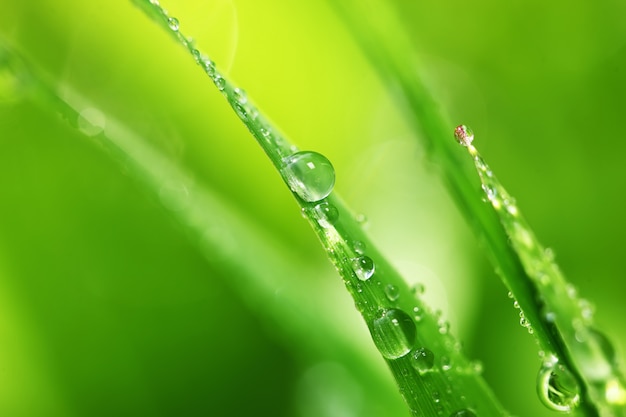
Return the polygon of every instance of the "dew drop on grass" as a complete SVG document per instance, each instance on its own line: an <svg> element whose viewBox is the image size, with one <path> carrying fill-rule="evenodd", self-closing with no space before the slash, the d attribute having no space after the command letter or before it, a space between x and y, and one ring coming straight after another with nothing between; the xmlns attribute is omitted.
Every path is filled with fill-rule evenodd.
<svg viewBox="0 0 626 417"><path fill-rule="evenodd" d="M362 281L366 281L371 278L375 271L375 264L373 260L367 256L361 256L354 259L353 260L352 264L354 271L358 278Z"/></svg>
<svg viewBox="0 0 626 417"><path fill-rule="evenodd" d="M542 402L549 408L556 411L566 412L570 412L578 406L580 399L578 382L569 370L554 357L550 356L539 371L538 378L538 394Z"/></svg>
<svg viewBox="0 0 626 417"><path fill-rule="evenodd" d="M335 180L335 174L333 166L327 158L319 153L308 151L301 151L291 155L284 160L283 174L291 190L295 193L303 200L307 202L315 202L326 198L331 192L334 186Z"/></svg>
<svg viewBox="0 0 626 417"><path fill-rule="evenodd" d="M317 214L318 218L317 222L321 227L326 228L331 228L339 218L339 213L336 207L332 205L327 202L323 202L318 204L314 208Z"/></svg>
<svg viewBox="0 0 626 417"><path fill-rule="evenodd" d="M214 82L219 91L224 91L226 86L226 82L224 78L217 74L216 73L213 79Z"/></svg>
<svg viewBox="0 0 626 417"><path fill-rule="evenodd" d="M394 285L390 284L388 284L385 288L385 293L390 302L394 302L398 300L400 295L400 293L398 287Z"/></svg>
<svg viewBox="0 0 626 417"><path fill-rule="evenodd" d="M422 347L413 351L411 355L411 363L413 367L421 374L431 371L434 365L434 360L435 358L433 352L428 349Z"/></svg>
<svg viewBox="0 0 626 417"><path fill-rule="evenodd" d="M390 359L396 359L404 356L410 352L415 341L416 333L416 327L411 317L401 310L392 308L382 311L380 316L373 321L371 328L371 332L373 340L378 349L385 358Z"/></svg>
<svg viewBox="0 0 626 417"><path fill-rule="evenodd" d="M476 414L470 410L468 409L462 409L457 411L456 411L451 414L450 413L450 417L476 417Z"/></svg>
<svg viewBox="0 0 626 417"><path fill-rule="evenodd" d="M173 31L178 31L179 29L179 23L178 19L174 18L175 17L170 17L168 20L168 24L169 28Z"/></svg>
<svg viewBox="0 0 626 417"><path fill-rule="evenodd" d="M455 139L462 145L466 147L470 145L474 139L474 135L472 130L468 127L464 125L460 125L455 128L454 133Z"/></svg>
<svg viewBox="0 0 626 417"><path fill-rule="evenodd" d="M106 116L99 110L95 108L86 108L80 112L77 121L77 126L81 132L88 136L94 136L100 133L104 130L106 122Z"/></svg>
<svg viewBox="0 0 626 417"><path fill-rule="evenodd" d="M365 253L366 246L364 242L360 241L354 241L352 245L353 249L357 254L362 255Z"/></svg>

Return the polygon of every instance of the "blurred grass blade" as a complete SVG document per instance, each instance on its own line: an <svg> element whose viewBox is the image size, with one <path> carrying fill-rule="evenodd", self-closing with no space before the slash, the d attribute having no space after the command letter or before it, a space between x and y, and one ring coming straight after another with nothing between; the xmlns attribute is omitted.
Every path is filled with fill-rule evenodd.
<svg viewBox="0 0 626 417"><path fill-rule="evenodd" d="M561 274L551 261L546 265L554 277L554 294L543 294L544 289L537 286L533 275L537 270L529 267L530 257L508 245L508 230L500 225L498 214L481 202L483 197L471 162L463 158L461 150L450 139L453 127L420 79L418 73L418 59L411 41L407 38L403 23L388 4L380 0L331 2L384 80L390 85L414 129L423 140L430 157L440 169L443 179L451 194L477 235L485 241L489 256L505 284L516 298L524 313L524 324L529 323L546 361L539 374L549 376L559 372L561 366L573 370L578 378L585 378L581 408L587 415L624 415L623 404L624 400L623 379L613 365L613 357L602 352L610 349L605 337L590 328L582 333L574 331L582 324L570 322L580 317L581 308L576 297L570 298L569 307L562 307L560 320L570 329L562 329L556 321L545 319L551 311L545 311L544 300L568 293L567 286ZM589 380L584 374L591 375L596 366L604 369L603 376L609 378L599 383L595 374ZM545 253L541 253L541 258L535 258L534 262L545 258ZM551 366L556 372L548 372ZM541 393L544 387L539 387Z"/></svg>
<svg viewBox="0 0 626 417"><path fill-rule="evenodd" d="M198 63L226 98L238 116L254 136L291 190L330 258L340 273L367 325L376 346L387 362L411 411L413 416L466 415L496 416L505 414L478 373L479 369L463 356L459 345L450 334L448 323L430 311L376 249L363 233L357 220L333 192L334 176L332 165L324 156L314 152L300 152L271 126L241 89L223 77L210 59L197 50L189 39L182 33L179 20L168 14L160 5L148 0L134 0L137 4L163 28L173 35Z"/></svg>
<svg viewBox="0 0 626 417"><path fill-rule="evenodd" d="M393 384L387 384L388 377L383 374L384 368L372 362L369 353L355 343L352 332L346 331L344 322L333 316L334 310L320 309L319 299L325 296L324 286L317 285L317 272L303 259L298 257L286 246L245 216L215 193L190 179L183 171L126 126L102 113L86 99L67 89L62 93L56 91L47 84L26 61L0 41L0 56L7 67L0 69L20 81L22 90L48 110L56 112L70 125L106 152L149 190L153 191L182 225L213 267L230 278L228 282L252 309L257 312L272 329L278 329L286 344L290 344L304 357L314 357L346 364L363 389L369 392L362 406L367 409L362 415L373 417L377 409L384 409L397 416L405 415L406 411Z"/></svg>

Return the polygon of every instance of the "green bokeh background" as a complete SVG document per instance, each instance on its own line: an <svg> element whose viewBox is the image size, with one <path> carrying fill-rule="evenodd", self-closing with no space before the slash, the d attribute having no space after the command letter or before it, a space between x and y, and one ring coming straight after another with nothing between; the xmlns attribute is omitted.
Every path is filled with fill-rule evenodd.
<svg viewBox="0 0 626 417"><path fill-rule="evenodd" d="M0 415L13 417L55 416L317 416L387 415L384 410L366 410L369 395L350 374L354 365L312 355L282 333L280 325L267 320L262 308L243 300L228 273L210 265L156 193L132 176L119 162L61 121L51 109L38 106L0 74ZM626 344L623 255L626 220L623 123L626 118L626 3L619 1L528 2L448 1L396 2L423 59L415 71L422 75L454 123L470 124L477 135L476 145L519 204L541 240L554 250L565 274L597 308L596 320L621 350ZM484 374L507 409L516 415L551 416L537 401L534 382L539 363L532 338L519 325L511 301L439 180L436 171L401 115L396 97L378 78L328 1L179 0L162 4L181 21L181 26L297 145L327 155L337 169L336 189L356 212L367 215L370 235L408 279L425 284L430 303L445 312L470 355L484 364ZM302 256L337 305L337 319L357 323L357 312L276 172L222 97L179 46L129 2L29 1L0 0L0 36L32 62L59 91L76 91L94 107L132 128L205 187L212 189ZM362 336L363 350L373 350ZM354 332L367 336L363 325Z"/></svg>

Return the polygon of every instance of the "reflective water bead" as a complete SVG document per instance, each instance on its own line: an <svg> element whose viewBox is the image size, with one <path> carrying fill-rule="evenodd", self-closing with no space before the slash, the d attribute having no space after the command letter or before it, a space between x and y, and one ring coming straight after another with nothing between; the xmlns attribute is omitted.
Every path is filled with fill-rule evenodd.
<svg viewBox="0 0 626 417"><path fill-rule="evenodd" d="M470 410L468 409L462 409L457 411L456 411L451 414L450 413L450 417L476 417L476 414Z"/></svg>
<svg viewBox="0 0 626 417"><path fill-rule="evenodd" d="M414 322L404 311L397 309L382 310L380 317L374 320L370 329L374 343L383 356L388 359L396 359L404 356L410 352L415 341L416 333L416 328Z"/></svg>
<svg viewBox="0 0 626 417"><path fill-rule="evenodd" d="M325 228L329 228L333 226L339 217L339 213L336 207L332 205L327 202L323 202L315 206L315 210L317 214L318 218L317 222L321 227Z"/></svg>
<svg viewBox="0 0 626 417"><path fill-rule="evenodd" d="M467 147L471 144L474 138L473 132L470 128L465 125L460 125L455 128L454 132L454 136L457 141L462 145Z"/></svg>
<svg viewBox="0 0 626 417"><path fill-rule="evenodd" d="M541 368L538 375L538 394L542 402L549 408L556 411L567 412L571 411L577 407L580 401L579 388L577 381L570 371L552 356Z"/></svg>
<svg viewBox="0 0 626 417"><path fill-rule="evenodd" d="M283 174L291 190L295 193L303 200L307 202L315 202L326 198L332 191L335 181L335 172L333 167L329 160L324 156L318 153L309 151L301 151L291 155L284 160Z"/></svg>
<svg viewBox="0 0 626 417"><path fill-rule="evenodd" d="M435 358L433 352L428 349L421 347L412 352L411 357L411 363L414 368L421 374L425 373L433 369L434 363Z"/></svg>
<svg viewBox="0 0 626 417"><path fill-rule="evenodd" d="M174 31L178 31L179 29L179 23L178 19L174 18L175 17L170 17L168 20L168 25L170 29Z"/></svg>
<svg viewBox="0 0 626 417"><path fill-rule="evenodd" d="M375 271L375 265L372 259L366 256L361 256L354 259L352 263L353 265L354 271L357 276L360 280L365 281L369 279L373 275Z"/></svg>
<svg viewBox="0 0 626 417"><path fill-rule="evenodd" d="M362 255L365 253L366 246L364 242L360 241L354 241L352 245L353 249L357 254Z"/></svg>
<svg viewBox="0 0 626 417"><path fill-rule="evenodd" d="M385 288L385 293L388 299L393 302L398 300L400 293L398 287L395 286L391 284L388 284Z"/></svg>

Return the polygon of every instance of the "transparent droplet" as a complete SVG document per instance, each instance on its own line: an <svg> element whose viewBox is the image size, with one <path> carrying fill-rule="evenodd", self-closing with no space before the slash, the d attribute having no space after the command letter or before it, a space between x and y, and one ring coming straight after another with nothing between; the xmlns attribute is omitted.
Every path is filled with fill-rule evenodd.
<svg viewBox="0 0 626 417"><path fill-rule="evenodd" d="M442 356L441 359L441 369L444 371L449 371L451 368L451 362L450 358L446 356Z"/></svg>
<svg viewBox="0 0 626 417"><path fill-rule="evenodd" d="M178 19L174 18L175 17L170 17L168 20L168 25L170 29L174 31L178 31L179 29L179 23Z"/></svg>
<svg viewBox="0 0 626 417"><path fill-rule="evenodd" d="M248 114L246 109L244 106L237 102L233 102L232 104L233 108L236 112L240 119L244 120L244 121L248 119Z"/></svg>
<svg viewBox="0 0 626 417"><path fill-rule="evenodd" d="M106 118L104 114L99 110L95 108L86 108L80 112L77 122L78 127L81 132L88 136L95 136L103 131L106 123Z"/></svg>
<svg viewBox="0 0 626 417"><path fill-rule="evenodd" d="M375 270L375 265L372 259L366 256L361 256L354 259L352 263L354 271L357 276L360 280L365 281L369 279L374 274Z"/></svg>
<svg viewBox="0 0 626 417"><path fill-rule="evenodd" d="M421 374L425 373L433 369L434 363L435 358L433 352L428 349L422 347L413 351L411 355L411 363L414 368Z"/></svg>
<svg viewBox="0 0 626 417"><path fill-rule="evenodd" d="M358 223L363 225L367 223L367 217L363 214L357 214L355 217L355 219Z"/></svg>
<svg viewBox="0 0 626 417"><path fill-rule="evenodd" d="M213 79L214 82L219 91L224 91L226 86L226 80L222 77L221 76L216 74Z"/></svg>
<svg viewBox="0 0 626 417"><path fill-rule="evenodd" d="M488 199L488 200L493 202L497 195L497 190L491 185L490 185L483 183L482 188L486 195Z"/></svg>
<svg viewBox="0 0 626 417"><path fill-rule="evenodd" d="M233 91L234 96L237 102L242 105L247 103L248 102L247 95L245 91L239 88L235 88Z"/></svg>
<svg viewBox="0 0 626 417"><path fill-rule="evenodd" d="M460 125L455 128L454 132L454 136L457 141L462 145L467 147L471 144L474 139L474 135L472 130L468 127L464 125Z"/></svg>
<svg viewBox="0 0 626 417"><path fill-rule="evenodd" d="M424 284L420 283L417 283L413 285L412 289L414 293L414 294L419 296L423 295L425 291L425 288Z"/></svg>
<svg viewBox="0 0 626 417"><path fill-rule="evenodd" d="M400 293L398 287L395 286L391 284L388 284L385 288L385 293L388 299L393 302L398 300Z"/></svg>
<svg viewBox="0 0 626 417"><path fill-rule="evenodd" d="M416 322L420 322L423 318L424 317L424 313L423 310L416 306L416 307L413 308L413 315Z"/></svg>
<svg viewBox="0 0 626 417"><path fill-rule="evenodd" d="M326 228L331 228L339 218L339 213L336 207L332 205L327 202L323 202L316 205L315 208L318 218L317 222L321 227Z"/></svg>
<svg viewBox="0 0 626 417"><path fill-rule="evenodd" d="M303 200L307 202L315 202L327 197L332 191L335 181L335 174L333 166L327 158L319 153L308 151L302 151L285 158L284 163L283 174L291 190L295 193Z"/></svg>
<svg viewBox="0 0 626 417"><path fill-rule="evenodd" d="M356 253L360 255L362 255L365 253L366 247L365 243L361 241L354 241L352 245L355 252Z"/></svg>
<svg viewBox="0 0 626 417"><path fill-rule="evenodd" d="M205 56L201 56L201 64L203 68L207 75L209 75L212 79L215 75L215 70L216 72L215 64L212 60Z"/></svg>
<svg viewBox="0 0 626 417"><path fill-rule="evenodd" d="M567 412L571 411L577 407L580 401L579 388L577 380L567 368L558 362L555 357L551 356L544 364L540 370L538 376L538 394L543 403L549 408L556 411Z"/></svg>
<svg viewBox="0 0 626 417"><path fill-rule="evenodd" d="M410 352L415 341L416 333L416 328L412 319L404 311L397 309L382 310L380 317L376 318L373 322L370 330L375 344L383 356L388 359L396 359L404 356Z"/></svg>
<svg viewBox="0 0 626 417"><path fill-rule="evenodd" d="M456 411L451 414L450 413L450 417L476 417L476 414L470 410L468 409L462 409L457 411Z"/></svg>

